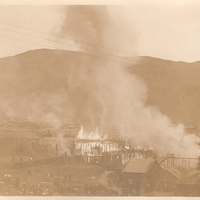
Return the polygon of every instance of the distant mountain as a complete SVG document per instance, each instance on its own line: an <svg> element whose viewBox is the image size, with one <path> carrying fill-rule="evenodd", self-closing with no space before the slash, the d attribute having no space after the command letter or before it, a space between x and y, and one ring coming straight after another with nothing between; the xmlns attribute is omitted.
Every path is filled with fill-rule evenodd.
<svg viewBox="0 0 200 200"><path fill-rule="evenodd" d="M145 105L157 106L162 113L170 117L174 123L182 123L187 126L193 124L200 125L200 61L191 63L181 62L177 62L155 58L149 57L141 57L141 58L137 65L131 66L128 72L136 74L145 80L148 90L148 97Z"/></svg>
<svg viewBox="0 0 200 200"><path fill-rule="evenodd" d="M12 120L18 117L22 120L37 120L36 118L43 115L49 124L56 121L54 114L48 115L49 112L54 113L62 119L61 124L69 120L73 122L73 115L70 106L65 96L58 96L66 89L67 81L67 76L69 72L69 68L77 65L84 55L78 52L42 49L27 52L14 56L0 59L0 106L2 110L0 113L0 121L6 120L8 115ZM146 101L146 105L157 106L162 113L170 117L174 123L181 123L185 124L191 122L200 126L200 62L189 63L183 62L177 62L149 57L140 57L138 63L133 65L128 68L128 72L136 74L144 80L147 86L148 96ZM52 105L54 103L54 107L50 106L48 111L48 103ZM29 102L31 106L26 106ZM59 92L57 88L61 88ZM35 92L38 95L34 96Z"/></svg>

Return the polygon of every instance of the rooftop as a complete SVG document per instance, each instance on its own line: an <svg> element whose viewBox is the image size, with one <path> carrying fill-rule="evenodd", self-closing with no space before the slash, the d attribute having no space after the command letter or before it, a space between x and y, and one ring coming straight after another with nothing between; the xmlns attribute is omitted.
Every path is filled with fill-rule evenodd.
<svg viewBox="0 0 200 200"><path fill-rule="evenodd" d="M128 173L148 173L151 168L156 161L155 159L137 159L133 158L135 159L131 159L124 169L123 172Z"/></svg>

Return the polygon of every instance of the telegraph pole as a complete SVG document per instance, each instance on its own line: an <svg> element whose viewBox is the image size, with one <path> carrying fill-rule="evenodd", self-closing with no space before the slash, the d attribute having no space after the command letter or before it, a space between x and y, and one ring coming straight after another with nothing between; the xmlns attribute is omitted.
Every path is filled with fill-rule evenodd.
<svg viewBox="0 0 200 200"><path fill-rule="evenodd" d="M58 182L58 186L59 184L59 163L58 150L58 145L56 143L56 149L57 163L57 168Z"/></svg>

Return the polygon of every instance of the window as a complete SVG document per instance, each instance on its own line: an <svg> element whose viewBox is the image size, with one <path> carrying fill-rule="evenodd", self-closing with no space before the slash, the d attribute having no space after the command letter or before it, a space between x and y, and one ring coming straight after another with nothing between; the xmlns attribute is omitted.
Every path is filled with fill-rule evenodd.
<svg viewBox="0 0 200 200"><path fill-rule="evenodd" d="M132 185L133 183L133 179L131 177L129 180L129 185Z"/></svg>

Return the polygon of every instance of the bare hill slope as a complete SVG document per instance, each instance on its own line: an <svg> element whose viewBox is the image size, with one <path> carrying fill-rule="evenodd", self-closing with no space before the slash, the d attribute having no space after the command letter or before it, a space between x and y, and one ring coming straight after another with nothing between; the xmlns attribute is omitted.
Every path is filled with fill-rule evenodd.
<svg viewBox="0 0 200 200"><path fill-rule="evenodd" d="M54 116L48 116L49 109L53 113L59 114L59 118L63 119L63 123L67 121L73 121L73 112L68 104L67 97L63 96L64 93L67 89L67 79L70 67L78 65L84 57L84 55L78 52L51 50L42 49L38 50L30 51L14 56L0 59L0 68L1 72L0 77L0 91L1 95L0 100L0 108L2 109L2 113L0 119L2 121L8 116L13 119L30 120L35 120L34 117L31 113L37 113L36 117L45 114L46 112L49 122L53 121ZM187 124L189 121L193 121L200 126L200 76L200 62L190 63L180 62L176 62L149 57L141 57L138 63L128 68L129 73L134 73L141 77L146 83L148 94L146 105L151 105L159 107L160 111L171 118L173 122L181 122ZM48 104L55 104L55 107L49 106L48 108ZM74 80L75 85L78 80ZM26 114L30 112L30 116ZM36 104L39 105L36 109ZM38 94L35 96L32 94Z"/></svg>
<svg viewBox="0 0 200 200"><path fill-rule="evenodd" d="M191 124L190 122L192 121L199 126L200 120L200 111L199 113L200 105L200 67L200 62L189 63L181 62L176 62L165 60L149 57L141 57L140 62L136 65L129 68L129 71L136 74L144 79L146 83L148 90L148 97L146 103L148 105L153 105L158 106L160 110L163 114L167 115L171 118L173 122L181 122L186 125Z"/></svg>

